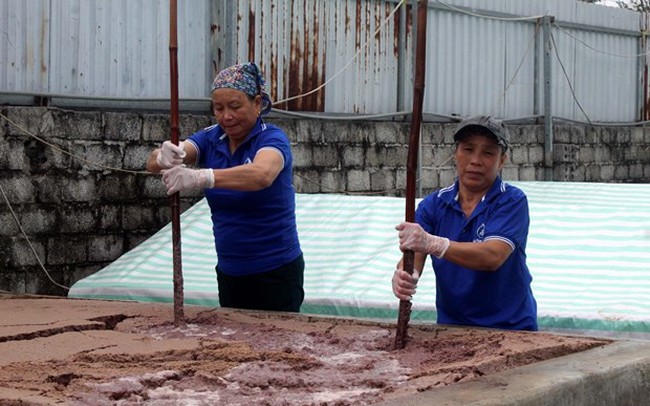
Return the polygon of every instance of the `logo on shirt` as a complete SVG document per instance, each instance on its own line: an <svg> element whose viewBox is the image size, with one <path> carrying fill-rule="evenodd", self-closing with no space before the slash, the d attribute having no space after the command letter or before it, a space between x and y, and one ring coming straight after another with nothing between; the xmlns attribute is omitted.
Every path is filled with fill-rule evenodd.
<svg viewBox="0 0 650 406"><path fill-rule="evenodd" d="M247 159L244 161L244 164L251 164L252 162L253 161L249 158L245 158Z"/></svg>
<svg viewBox="0 0 650 406"><path fill-rule="evenodd" d="M476 233L476 237L474 240L474 242L480 242L484 240L485 232L485 224L483 223L477 228Z"/></svg>

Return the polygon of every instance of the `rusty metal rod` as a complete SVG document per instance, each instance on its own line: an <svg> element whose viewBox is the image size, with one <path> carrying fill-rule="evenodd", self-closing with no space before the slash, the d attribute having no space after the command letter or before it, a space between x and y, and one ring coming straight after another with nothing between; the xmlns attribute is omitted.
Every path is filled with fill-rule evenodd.
<svg viewBox="0 0 650 406"><path fill-rule="evenodd" d="M405 219L408 222L415 222L415 192L420 129L422 120L422 108L425 83L426 41L428 0L419 0L417 12L417 28L414 83L412 114L408 152L407 165ZM404 349L411 310L411 301L400 300L396 334L393 349ZM404 251L403 256L403 269L410 274L414 272L414 251Z"/></svg>
<svg viewBox="0 0 650 406"><path fill-rule="evenodd" d="M177 326L185 324L183 304L184 300L181 249L180 214L180 196L176 191L170 198L172 229L173 271L174 323ZM173 144L179 145L179 137L178 79L177 42L177 0L170 0L170 24L169 43L170 65L170 78L171 86L170 99L171 103L170 116L170 124L171 140Z"/></svg>

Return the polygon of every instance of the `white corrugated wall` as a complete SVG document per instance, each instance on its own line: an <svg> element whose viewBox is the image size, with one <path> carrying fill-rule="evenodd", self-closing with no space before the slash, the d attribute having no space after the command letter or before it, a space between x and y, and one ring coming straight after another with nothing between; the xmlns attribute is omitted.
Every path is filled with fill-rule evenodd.
<svg viewBox="0 0 650 406"><path fill-rule="evenodd" d="M20 0L16 1L0 0L0 92L7 91L15 91L34 92L47 91L48 85L48 58L50 42L49 12L50 8L50 1L34 1Z"/></svg>
<svg viewBox="0 0 650 406"><path fill-rule="evenodd" d="M639 57L639 13L568 0L487 1L467 0L429 1L424 112L441 115L462 115L488 113L507 118L519 118L543 114L543 36L535 21L523 17L555 16L551 32L558 52L552 51L551 94L552 114L557 117L583 121L638 121L645 100L640 99L646 60ZM307 93L326 83L324 89L275 107L298 111L361 114L383 114L409 109L412 96L412 40L416 34L411 29L413 0L340 0L178 0L179 91L181 99L209 99L209 82L218 69L238 61L255 60L263 69L275 101ZM169 0L0 0L0 94L4 101L7 94L31 93L86 98L113 98L127 100L160 99L169 98ZM409 9L390 15L398 4Z"/></svg>
<svg viewBox="0 0 650 406"><path fill-rule="evenodd" d="M0 41L0 58L3 72L0 76L0 91L31 92L91 97L142 98L168 98L170 93L169 64L169 1L162 0L0 0L0 30L2 37ZM211 77L209 47L209 1L178 1L178 52L180 97L205 97L208 91L206 81Z"/></svg>
<svg viewBox="0 0 650 406"><path fill-rule="evenodd" d="M217 64L220 68L244 60L256 60L269 78L269 84L276 102L309 92L326 83L323 89L299 99L294 99L277 107L299 110L358 113L395 111L397 86L397 36L394 19L386 20L397 4L391 1L321 0L280 0L271 2L255 0L237 0L235 10L228 10L224 13L236 12L237 27L226 40L233 43L234 55L225 55ZM218 21L225 21L230 16L218 16ZM377 37L372 34L382 27Z"/></svg>
<svg viewBox="0 0 650 406"><path fill-rule="evenodd" d="M491 113L501 117L518 118L543 114L543 34L533 20L523 18L550 15L556 17L551 32L557 51L551 51L552 67L551 80L553 116L582 121L635 121L638 114L637 88L643 84L639 81L638 58L638 36L633 35L639 28L638 13L574 1L558 0L496 1L449 0L435 3L429 13L429 34L427 84L432 91L426 92L425 111L462 116L479 113ZM538 63L538 83L535 82L535 63Z"/></svg>

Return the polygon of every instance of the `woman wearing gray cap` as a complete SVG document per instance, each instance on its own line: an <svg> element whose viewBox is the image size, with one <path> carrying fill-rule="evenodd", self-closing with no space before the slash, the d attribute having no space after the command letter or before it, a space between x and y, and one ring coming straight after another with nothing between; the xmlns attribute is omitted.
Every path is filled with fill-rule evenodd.
<svg viewBox="0 0 650 406"><path fill-rule="evenodd" d="M415 223L403 222L397 226L400 249L414 251L414 273L410 275L402 269L402 260L398 264L392 280L394 294L401 300L411 300L428 255L430 255L436 278L436 303L438 323L477 326L517 330L537 330L537 305L531 289L532 278L526 263L526 245L530 219L527 199L523 191L502 181L499 174L506 160L510 137L504 123L489 116L474 116L461 121L454 134L457 177L454 183L425 197L417 207Z"/></svg>

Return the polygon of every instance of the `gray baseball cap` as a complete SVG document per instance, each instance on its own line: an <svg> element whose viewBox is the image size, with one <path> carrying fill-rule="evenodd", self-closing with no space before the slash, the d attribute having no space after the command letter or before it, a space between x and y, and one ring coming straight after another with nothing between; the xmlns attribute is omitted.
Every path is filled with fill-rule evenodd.
<svg viewBox="0 0 650 406"><path fill-rule="evenodd" d="M465 135L472 129L479 130L493 135L499 145L506 149L509 147L509 134L504 122L488 115L478 115L466 118L459 124L454 133L454 141L458 142Z"/></svg>

